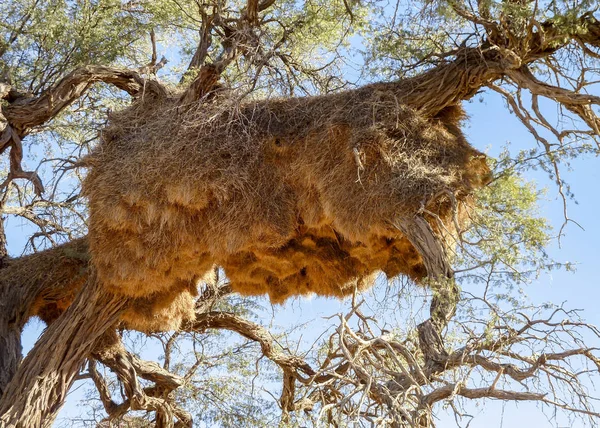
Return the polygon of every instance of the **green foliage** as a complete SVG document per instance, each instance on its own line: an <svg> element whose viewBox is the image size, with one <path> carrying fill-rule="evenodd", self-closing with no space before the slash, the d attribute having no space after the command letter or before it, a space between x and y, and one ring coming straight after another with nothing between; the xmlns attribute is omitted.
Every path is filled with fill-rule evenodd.
<svg viewBox="0 0 600 428"><path fill-rule="evenodd" d="M537 277L542 270L556 266L556 263L549 259L545 249L551 239L551 228L547 220L539 213L538 204L544 192L538 190L535 183L526 181L512 169L503 169L509 155L505 152L499 161L490 161L492 169L497 172L492 183L478 192L475 197L475 208L470 214L471 225L462 235L462 241L459 245L457 259L458 270L466 273L469 278L482 278L482 273L473 274L473 270L484 269L494 280L521 283Z"/></svg>
<svg viewBox="0 0 600 428"><path fill-rule="evenodd" d="M538 210L538 200L542 195L536 188L534 183L526 181L506 170L502 175L496 178L492 184L481 191L477 194L477 208L472 216L477 226L484 226L471 229L472 236L468 237L478 239L482 242L478 247L482 253L488 255L493 260L500 260L507 265L514 265L526 260L538 260L545 257L544 248L550 238L549 234L550 228L546 219L541 216Z"/></svg>
<svg viewBox="0 0 600 428"><path fill-rule="evenodd" d="M83 0L73 1L53 0L47 1L29 0L3 2L0 6L0 15L9 18L0 24L0 37L9 45L6 54L2 57L3 65L15 85L20 88L25 88L34 93L38 93L52 84L75 67L90 64L114 64L119 61L131 62L132 46L142 37L149 33L149 22L141 16L126 9L119 0L103 0L93 1Z"/></svg>

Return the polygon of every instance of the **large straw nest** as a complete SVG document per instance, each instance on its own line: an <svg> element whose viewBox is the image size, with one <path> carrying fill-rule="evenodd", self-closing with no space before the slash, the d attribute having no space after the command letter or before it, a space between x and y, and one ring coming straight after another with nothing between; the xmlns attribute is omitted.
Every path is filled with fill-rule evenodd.
<svg viewBox="0 0 600 428"><path fill-rule="evenodd" d="M137 313L142 324L161 301L164 310L187 293L191 302L197 282L216 264L223 268L234 290L247 295L268 294L273 302L281 302L290 296L313 293L339 297L370 286L375 274L382 271L390 278L404 273L417 282L427 274L420 255L393 224L399 220L408 221L425 208L435 213L447 226L451 224L449 192L462 202L488 179L489 172L484 157L467 143L458 126L463 113L459 106L447 108L435 118L424 118L414 110L398 103L393 84L379 84L333 95L240 103L225 97L191 106L179 106L175 97L144 96L127 109L112 115L101 144L88 159L91 167L83 188L89 200L89 242L92 262L101 281L110 292L155 302Z"/></svg>

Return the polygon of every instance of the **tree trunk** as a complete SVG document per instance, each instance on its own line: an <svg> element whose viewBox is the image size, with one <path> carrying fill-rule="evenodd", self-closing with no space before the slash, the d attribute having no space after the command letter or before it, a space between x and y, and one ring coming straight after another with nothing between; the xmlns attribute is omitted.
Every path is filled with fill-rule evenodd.
<svg viewBox="0 0 600 428"><path fill-rule="evenodd" d="M21 329L16 323L12 323L8 320L0 319L0 397L2 397L7 386L16 372L19 364L22 358L21 333ZM0 311L5 313L3 307Z"/></svg>
<svg viewBox="0 0 600 428"><path fill-rule="evenodd" d="M439 236L422 216L418 215L408 220L399 220L395 225L410 241L422 257L425 265L433 294L430 310L430 318L417 326L420 347L425 359L425 373L435 373L440 361L444 361L448 355L444 347L441 333L455 313L460 293L454 278L454 273L449 261L445 248Z"/></svg>
<svg viewBox="0 0 600 428"><path fill-rule="evenodd" d="M51 324L21 365L6 390L0 402L0 427L10 428L50 427L66 397L67 393L83 363L92 350L97 339L110 327L114 325L125 305L125 299L107 294L101 287L92 275L71 306L56 321Z"/></svg>
<svg viewBox="0 0 600 428"><path fill-rule="evenodd" d="M30 310L39 291L38 287L31 287L27 284L2 283L0 280L0 399L3 395L4 391L16 372L22 358L21 333L29 317Z"/></svg>
<svg viewBox="0 0 600 428"><path fill-rule="evenodd" d="M5 258L0 273L0 399L14 375L22 358L21 349L21 336L24 326L32 316L37 315L48 324L58 317L59 313L71 302L85 283L87 276L87 244L85 240L79 239L55 248L15 259Z"/></svg>

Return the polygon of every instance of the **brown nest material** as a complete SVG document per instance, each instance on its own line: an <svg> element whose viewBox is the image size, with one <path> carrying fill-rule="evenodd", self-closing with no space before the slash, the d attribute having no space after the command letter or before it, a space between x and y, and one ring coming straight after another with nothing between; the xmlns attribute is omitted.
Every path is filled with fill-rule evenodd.
<svg viewBox="0 0 600 428"><path fill-rule="evenodd" d="M10 301L18 300L21 304L14 308L28 308L26 312L18 309L12 314L4 314L22 328L30 317L37 316L47 324L54 322L71 304L90 276L89 261L89 252L87 239L83 238L47 250L16 259L8 260L8 264L0 270L0 289L3 299ZM193 318L197 288L178 282L162 292L131 299L125 311L121 316L122 327L143 331L161 331L178 329L183 321ZM213 281L211 271L203 280L209 282Z"/></svg>
<svg viewBox="0 0 600 428"><path fill-rule="evenodd" d="M83 186L90 208L89 239L91 258L99 278L110 292L141 299L164 294L165 302L193 289L198 280L216 264L224 269L233 289L245 295L268 294L274 303L295 295L315 294L340 297L371 285L374 275L382 270L389 278L404 274L417 281L427 275L421 257L410 242L392 224L400 218L405 222L426 208L449 225L451 216L448 191L461 201L488 180L489 172L483 155L468 144L458 126L463 113L459 106L450 107L434 118L424 118L412 109L398 103L393 84L375 84L355 90L326 96L239 103L223 98L189 107L179 107L175 97L158 98L149 94L121 112L112 115L102 142L88 159L91 168Z"/></svg>

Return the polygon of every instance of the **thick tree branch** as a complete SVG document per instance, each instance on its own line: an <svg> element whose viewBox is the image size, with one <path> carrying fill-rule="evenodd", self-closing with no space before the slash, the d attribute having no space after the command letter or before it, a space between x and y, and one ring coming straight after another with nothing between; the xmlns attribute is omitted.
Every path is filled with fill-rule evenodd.
<svg viewBox="0 0 600 428"><path fill-rule="evenodd" d="M102 376L97 370L97 365L95 360L90 360L88 364L88 371L95 385L99 395L102 403L106 411L109 415L115 411L118 406L112 399L110 393L108 386L105 379Z"/></svg>
<svg viewBox="0 0 600 428"><path fill-rule="evenodd" d="M13 128L17 130L21 138L32 128L43 124L53 118L85 93L91 85L97 82L103 82L115 86L133 96L140 96L146 91L162 94L166 93L164 88L157 80L143 78L136 71L103 66L86 66L75 70L66 76L38 97L22 98L16 100L3 108L2 111L6 119Z"/></svg>
<svg viewBox="0 0 600 428"><path fill-rule="evenodd" d="M253 33L260 25L259 14L273 5L276 0L247 0L246 6L240 13L240 17L233 22L226 22L217 14L210 15L202 11L202 23L200 33L200 41L188 68L200 67L197 76L181 96L180 103L186 105L202 99L218 87L217 83L222 73L242 54L248 54L246 46L252 46L257 44L257 36ZM208 56L208 50L212 42L211 33L215 27L219 27L223 35L221 42L223 48L215 60L210 64L205 63Z"/></svg>
<svg viewBox="0 0 600 428"><path fill-rule="evenodd" d="M546 394L501 390L493 388L467 388L460 384L451 384L440 388L427 395L422 398L423 403L430 406L437 402L448 398L453 395L457 395L472 399L489 398L514 401L538 401L543 400Z"/></svg>
<svg viewBox="0 0 600 428"><path fill-rule="evenodd" d="M542 96L553 100L562 105L583 120L595 134L600 136L600 120L590 105L600 106L600 97L591 94L579 93L559 87L550 85L540 81L535 77L528 67L524 66L515 70L511 70L506 74L521 88L526 88L535 96Z"/></svg>
<svg viewBox="0 0 600 428"><path fill-rule="evenodd" d="M112 325L116 322L125 305L125 299L105 293L96 280L92 277L77 298L65 313L47 329L20 366L0 400L0 426L23 428L32 426L39 427L50 427L85 359L93 348L97 339Z"/></svg>
<svg viewBox="0 0 600 428"><path fill-rule="evenodd" d="M94 358L106 366L112 369L115 373L119 373L123 361L127 361L131 368L139 377L154 382L156 386L171 391L179 387L183 384L183 380L178 376L171 373L154 362L143 360L127 351L116 331L112 330L106 332L98 342L95 349L92 354ZM138 389L133 386L130 389Z"/></svg>
<svg viewBox="0 0 600 428"><path fill-rule="evenodd" d="M592 14L580 17L580 25L577 30L570 33L551 22L540 24L538 32L531 33L526 46L513 47L508 38L495 35L475 48L462 47L453 54L454 60L444 62L419 75L404 81L401 102L416 108L428 116L434 116L446 106L454 105L475 95L482 87L507 75L513 76L520 81L524 66L551 55L573 42L600 48L600 23ZM589 124L589 112L579 113L593 100L589 96L562 89L560 94L550 90L543 82L532 83L530 78L526 80L532 88L532 93L541 95L548 94L554 96L557 102L563 100L583 106L575 108L577 114ZM459 8L463 17L477 24L482 24L479 17ZM488 28L499 28L496 24L481 17Z"/></svg>
<svg viewBox="0 0 600 428"><path fill-rule="evenodd" d="M20 334L23 328L31 316L37 315L47 322L53 321L68 307L87 278L87 274L81 274L87 267L87 243L83 240L77 240L53 249L15 259L5 258L0 274L0 345L0 398L6 386L13 377L21 360Z"/></svg>
<svg viewBox="0 0 600 428"><path fill-rule="evenodd" d="M262 352L265 356L283 368L288 368L300 371L307 375L311 376L315 374L314 370L302 359L298 357L292 356L280 351L278 346L269 331L259 325L244 319L232 313L222 312L210 312L206 313L199 313L194 321L188 325L184 326L184 330L202 332L208 329L223 329L232 331L260 344Z"/></svg>

